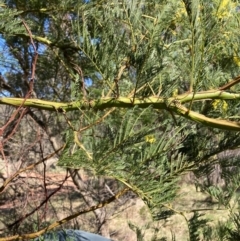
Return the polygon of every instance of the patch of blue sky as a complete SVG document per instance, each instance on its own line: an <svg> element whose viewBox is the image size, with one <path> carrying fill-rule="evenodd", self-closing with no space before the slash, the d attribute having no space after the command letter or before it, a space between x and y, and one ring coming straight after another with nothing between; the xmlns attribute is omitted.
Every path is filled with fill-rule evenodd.
<svg viewBox="0 0 240 241"><path fill-rule="evenodd" d="M11 70L12 71L18 71L20 67L17 61L9 54L9 50L4 39L3 39L1 35L0 36L0 71L2 74L3 75L7 72Z"/></svg>
<svg viewBox="0 0 240 241"><path fill-rule="evenodd" d="M86 87L87 87L91 86L93 82L91 78L87 77L85 77L84 80Z"/></svg>
<svg viewBox="0 0 240 241"><path fill-rule="evenodd" d="M92 38L90 41L90 42L92 45L96 45L100 43L101 42L100 38ZM80 43L81 44L85 43L84 42L84 38L83 37L79 37Z"/></svg>

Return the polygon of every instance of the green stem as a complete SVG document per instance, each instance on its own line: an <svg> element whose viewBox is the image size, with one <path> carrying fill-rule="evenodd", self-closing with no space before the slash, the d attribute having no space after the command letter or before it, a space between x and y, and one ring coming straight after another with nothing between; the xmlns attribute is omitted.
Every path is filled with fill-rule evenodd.
<svg viewBox="0 0 240 241"><path fill-rule="evenodd" d="M228 100L235 99L240 99L240 94L229 93L217 90L211 90L213 91L208 91L193 93L187 93L166 99L162 97L155 96L144 98L135 98L133 102L133 98L122 97L116 98L103 98L95 100L88 101L84 100L69 102L68 103L54 102L36 99L10 98L6 97L0 98L0 104L4 104L16 106L30 107L52 111L64 112L67 111L92 109L97 110L101 110L114 107L119 108L132 108L137 105L140 108L146 108L151 106L155 109L163 109L171 111L195 122L197 122L210 127L223 129L228 130L240 131L240 122L234 122L226 120L217 119L206 117L206 116L190 110L181 104L193 101L209 100L216 99L221 99Z"/></svg>

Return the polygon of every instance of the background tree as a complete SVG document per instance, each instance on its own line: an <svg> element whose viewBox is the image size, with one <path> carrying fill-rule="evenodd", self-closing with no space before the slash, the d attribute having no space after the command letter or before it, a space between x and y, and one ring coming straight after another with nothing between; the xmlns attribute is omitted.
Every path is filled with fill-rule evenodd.
<svg viewBox="0 0 240 241"><path fill-rule="evenodd" d="M199 234L195 231L206 225L195 210L186 210L195 214L188 220L184 212L175 209L171 206L177 196L179 188L179 181L183 175L192 172L200 179L198 185L230 213L230 226L223 226L225 238L235 237L238 227L236 205L238 198L236 194L239 184L238 146L240 125L238 121L239 78L238 74L239 62L239 39L238 35L239 19L237 1L144 1L106 1L101 0L88 2L62 1L6 1L1 3L1 32L6 52L2 52L1 98L0 103L17 107L5 107L6 118L3 114L1 131L2 139L1 153L5 167L1 192L5 191L23 171L38 166L37 158L41 159L40 164L54 155L58 155L58 165L66 168L66 180L70 176L81 193L83 199L88 208L62 221L49 226L44 222L38 223L37 230L46 230L57 226L85 212L94 211L96 222L95 231L110 237L103 206L132 191L139 196L149 208L154 219L166 218L174 213L180 213L188 223L190 240L197 240ZM27 219L49 201L51 197L48 193L45 175L49 167L43 164L43 188L46 197L44 202L27 215L16 214L16 222L5 224L10 234L18 233L13 239L24 233L35 231L21 229L22 221L30 221ZM212 183L212 172L217 169L222 172L216 176L224 182L223 186L217 186L218 182ZM83 179L80 169L93 177L91 189ZM207 226L201 234L208 237L218 236ZM110 190L108 199L98 193L99 188ZM8 163L18 163L16 170L8 171ZM114 180L116 184L113 192L109 186ZM23 237L31 238L42 233L41 232ZM19 187L15 186L14 194L20 191ZM29 156L29 150L33 153L34 157ZM133 224L132 229L138 230Z"/></svg>

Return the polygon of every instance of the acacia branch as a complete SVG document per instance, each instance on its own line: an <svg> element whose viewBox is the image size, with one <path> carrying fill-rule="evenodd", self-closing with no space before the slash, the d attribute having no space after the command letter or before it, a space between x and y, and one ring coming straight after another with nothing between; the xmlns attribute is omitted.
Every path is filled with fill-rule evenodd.
<svg viewBox="0 0 240 241"><path fill-rule="evenodd" d="M194 93L187 93L166 99L166 98L156 96L152 96L144 98L135 98L133 104L133 98L129 97L118 97L120 98L106 97L89 101L84 100L69 102L56 102L37 99L28 99L24 100L23 98L12 98L4 97L0 98L0 104L3 104L16 106L31 107L44 110L53 111L60 111L58 112L66 111L70 111L82 109L83 110L90 109L101 110L113 107L122 108L131 108L137 106L140 108L146 108L151 105L155 109L166 109L169 107L167 103L171 103L177 101L182 104L192 101L207 100L218 99L227 100L240 99L240 94L232 93L225 92L217 90L211 91L205 91Z"/></svg>
<svg viewBox="0 0 240 241"><path fill-rule="evenodd" d="M229 100L233 100L240 99L240 94L232 93L225 92L220 90L213 90L211 91L205 91L194 93L186 93L175 97L171 97L167 99L162 97L154 96L143 98L135 98L125 97L113 98L111 97L98 99L89 101L85 100L75 101L66 103L62 102L55 102L43 100L35 99L11 98L6 97L0 98L0 104L5 104L9 105L18 106L31 107L51 111L56 111L61 112L77 110L89 110L87 109L101 110L110 108L114 107L119 108L132 108L137 105L140 108L146 108L151 106L155 109L163 109L180 115L195 122L198 122L204 125L215 128L238 131L240 130L240 123L226 120L217 119L206 117L206 116L190 110L186 108L183 104L191 101L210 100L216 99Z"/></svg>

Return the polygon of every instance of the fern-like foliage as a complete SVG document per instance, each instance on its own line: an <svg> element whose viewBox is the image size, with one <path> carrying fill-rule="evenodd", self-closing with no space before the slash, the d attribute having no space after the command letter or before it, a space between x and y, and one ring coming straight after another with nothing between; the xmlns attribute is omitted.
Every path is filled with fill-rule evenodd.
<svg viewBox="0 0 240 241"><path fill-rule="evenodd" d="M146 232L150 230L152 231L152 234L148 240L147 238L147 240L152 241L167 241L167 238L165 237L159 237L160 232L159 228L154 227L154 224L151 222L147 224L142 227L140 227L136 225L131 222L128 222L128 225L132 231L133 230L136 234L136 240L139 241L146 241L146 236ZM174 241L174 235L172 238L172 241Z"/></svg>
<svg viewBox="0 0 240 241"><path fill-rule="evenodd" d="M18 4L19 11L8 8L4 2L0 2L0 33L5 36L12 52L20 63L24 58L27 63L21 65L26 77L29 67L29 42L24 39L28 34L19 15L23 18L33 33L33 41L46 44L45 59L41 58L39 66L45 66L37 74L40 80L36 85L39 95L51 99L57 99L61 101L84 100L90 107L92 99L96 100L108 97L129 97L134 102L135 97L142 99L149 96L168 98L180 94L217 89L239 74L239 58L240 52L238 1L179 0L163 1L124 0L78 1L69 0L65 1L29 1ZM143 110L136 108L128 110L118 108L106 117L108 110L95 112L95 110L76 111L72 116L67 116L71 123L65 134L66 145L59 161L59 165L72 168L84 168L94 175L108 177L117 180L141 197L149 207L155 219L165 219L174 213L167 204L175 198L179 188L178 181L182 175L192 170L197 178L208 177L215 171L215 165L221 166L221 176L227 185L221 187L210 182L202 184L202 189L207 193L222 207L233 211L231 200L239 201L235 194L240 185L239 168L239 158L233 156L223 159L222 154L226 151L231 151L240 145L239 133L221 131L190 123L184 118L178 117L150 108ZM239 119L239 101L233 100L216 102L211 100L194 101L194 96L191 103L185 105L190 109L213 118ZM199 228L206 224L199 214L195 213L188 222L189 226L190 240L200 240ZM232 211L230 219L236 228L229 227L228 234L236 239L239 225L237 218ZM8 75L8 83L19 89L21 78L16 75L12 80ZM41 86L46 85L52 77L58 83L43 91ZM57 71L47 71L49 58ZM239 92L239 85L234 85L229 91ZM83 93L79 93L84 87L88 90ZM86 86L86 80L90 80L90 86ZM141 232L135 228L141 238ZM51 96L57 91L56 97ZM227 228L220 230L226 232ZM12 7L12 2L7 3Z"/></svg>
<svg viewBox="0 0 240 241"><path fill-rule="evenodd" d="M206 226L207 220L204 218L202 217L204 216L196 212L194 212L193 216L188 220L189 236L189 241L200 241L201 239L201 235L200 231Z"/></svg>
<svg viewBox="0 0 240 241"><path fill-rule="evenodd" d="M178 189L177 182L180 176L188 171L191 167L191 162L187 162L184 156L178 152L182 142L188 132L182 127L177 127L173 128L168 122L158 123L156 116L151 116L152 109L139 110L138 107L125 112L119 126L110 119L100 127L95 127L90 130L79 140L85 147L79 146L74 140L73 133L70 131L67 137L67 144L64 152L59 161L59 165L66 166L70 166L74 168L84 168L89 170L95 175L111 177L119 181L128 187L145 201L154 213L161 207L161 204L168 202L174 198Z"/></svg>
<svg viewBox="0 0 240 241"><path fill-rule="evenodd" d="M211 1L204 0L190 1L115 1L91 1L87 4L78 3L75 7L75 14L71 21L74 38L67 40L70 46L78 49L78 56L84 63L84 75L92 79L92 84L89 88L89 98L126 96L131 97L162 96L168 98L176 93L193 92L215 89L226 83L230 79L238 75L239 68L236 62L239 52L239 16L236 11L237 3L229 0L225 6L221 0ZM128 111L120 109L100 124L91 126L98 119L102 116L103 112L96 113L88 111L84 113L84 124L92 127L80 132L69 129L66 135L66 146L58 165L76 168L83 168L89 170L93 175L109 177L117 180L129 188L145 201L152 212L154 218L159 220L171 216L174 211L170 211L166 204L170 202L176 197L178 188L178 181L182 174L192 170L196 176L200 178L209 176L214 172L216 163L222 167L222 176L227 184L225 188L209 183L203 183L202 188L208 194L218 203L218 207L231 208L230 202L234 197L239 185L238 164L232 159L221 161L221 153L239 146L240 142L238 133L230 133L203 127L196 124L188 124L184 118L178 118L177 122L181 127L174 125L168 114L155 112L150 108L143 111L136 108ZM223 117L240 119L236 111L239 107L238 101L217 104L208 100L197 102L193 101L188 107L205 115L216 118ZM198 231L204 227L208 227L202 216L195 212L193 216L188 222L190 240L200 240L202 234ZM139 228L131 226L138 235L139 239L143 239L143 234ZM235 221L236 228L230 230L228 235L236 235L238 225ZM79 89L73 84L73 93L78 93ZM239 91L239 86L234 86L234 91ZM57 35L50 36L57 41ZM230 174L235 168L234 177ZM227 232L225 227L222 231ZM80 127L76 125L76 130Z"/></svg>
<svg viewBox="0 0 240 241"><path fill-rule="evenodd" d="M26 31L22 21L18 16L21 14L21 11L19 11L7 8L7 7L4 2L5 1L0 1L0 9L1 7L0 14L0 33L4 35L4 37L6 37L10 35L25 33Z"/></svg>

